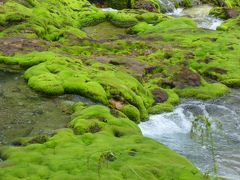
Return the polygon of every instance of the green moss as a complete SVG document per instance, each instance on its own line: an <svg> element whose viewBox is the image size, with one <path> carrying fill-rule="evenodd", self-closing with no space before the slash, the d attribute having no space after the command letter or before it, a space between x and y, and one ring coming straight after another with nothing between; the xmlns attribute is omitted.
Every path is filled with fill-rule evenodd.
<svg viewBox="0 0 240 180"><path fill-rule="evenodd" d="M141 122L140 121L140 114L137 108L131 105L125 105L121 110L129 119L137 123Z"/></svg>
<svg viewBox="0 0 240 180"><path fill-rule="evenodd" d="M118 12L109 12L108 14L108 18L111 23L116 26L121 27L126 27L124 28L130 27L136 25L138 21L135 16L134 14L130 14L130 13L128 14L124 12L120 12L122 11Z"/></svg>
<svg viewBox="0 0 240 180"><path fill-rule="evenodd" d="M142 137L139 129L136 124L128 119L114 117L106 107L95 105L83 109L82 107L76 108L75 117L71 123L74 132L70 129L61 129L52 137L46 142L42 144L34 144L19 148L7 147L1 149L1 157L5 154L6 160L1 163L1 169L0 174L4 179L11 178L43 178L58 179L64 178L77 179L80 177L83 179L94 179L100 177L103 179L109 178L116 179L130 178L128 179L138 179L140 176L145 179L173 178L194 179L203 179L202 174L188 161L162 145L150 139ZM96 124L101 127L98 132L92 131L88 131L94 126L96 131ZM73 134L76 133L81 135Z"/></svg>
<svg viewBox="0 0 240 180"><path fill-rule="evenodd" d="M92 99L98 102L101 102L106 105L108 102L106 93L102 86L98 83L93 81L91 82L85 82L81 80L79 82L79 79L70 78L68 79L64 79L64 88L67 93L71 93L78 94L85 97Z"/></svg>
<svg viewBox="0 0 240 180"><path fill-rule="evenodd" d="M81 61L63 57L59 57L52 60L47 61L31 68L26 71L24 77L29 80L29 85L34 89L41 92L49 94L59 94L64 92L67 93L73 93L81 95L89 98L95 101L100 102L106 105L108 104L108 100L114 96L118 95L122 97L130 103L139 109L141 114L141 118L147 118L148 114L146 109L152 105L153 99L149 91L142 86L136 79L126 73L121 72L107 71L102 70L97 67L95 68L92 64L92 67L88 67L81 65ZM51 91L45 85L52 82L54 82L54 87L57 87ZM64 91L61 91L63 87ZM58 88L61 87L61 90ZM55 89L55 93L53 92ZM33 81L38 80L40 81Z"/></svg>
<svg viewBox="0 0 240 180"><path fill-rule="evenodd" d="M34 76L29 79L28 84L29 86L37 91L47 94L52 95L57 95L62 94L64 93L64 89L61 81L56 75L48 73L46 73L38 76Z"/></svg>
<svg viewBox="0 0 240 180"><path fill-rule="evenodd" d="M49 51L37 52L22 47L25 51L8 56L1 52L0 63L19 65L30 68L23 73L30 87L45 94L54 95L66 93L72 93L81 95L104 105L109 105L109 100L115 100L124 105L122 112L99 105L88 106L84 103L77 103L73 108L75 112L68 129L61 129L56 134L40 144L33 144L22 147L1 147L0 154L2 158L0 176L6 179L80 179L137 179L141 178L146 179L203 179L202 175L190 162L158 143L143 137L135 122L148 118L148 113L156 113L168 111L172 111L175 104L179 103L179 96L190 97L195 97L203 99L213 98L230 91L223 83L229 86L239 86L239 54L240 50L239 41L239 18L231 19L225 22L221 28L227 31L210 31L196 28L196 24L190 18L179 18L167 17L158 13L152 13L142 10L124 10L117 12L104 12L91 5L85 0L60 1L56 0L50 1L46 0L36 1L8 1L0 9L1 38L5 36L11 38L18 37L41 38L47 40L49 44ZM116 36L110 40L105 36L100 39L90 40L82 27L95 24L107 20L116 26L131 27L131 31L139 34L132 36ZM150 89L162 87L168 94L167 101L153 105L154 101ZM198 74L203 81L199 84L191 84L195 79L186 79L182 76L176 78L184 69L190 70L189 76ZM216 83L210 84L205 82L203 78L210 79ZM173 87L180 87L182 82L185 82L182 89Z"/></svg>
<svg viewBox="0 0 240 180"><path fill-rule="evenodd" d="M240 25L239 26L240 17L238 16L239 17L232 18L225 21L217 28L217 30L226 31L238 31L238 29Z"/></svg>
<svg viewBox="0 0 240 180"><path fill-rule="evenodd" d="M130 32L133 33L139 33L144 32L150 29L151 27L151 25L150 25L145 22L141 22L137 24L130 29Z"/></svg>
<svg viewBox="0 0 240 180"><path fill-rule="evenodd" d="M111 134L115 131L115 134L118 129L118 127L121 127L125 129L123 130L129 133L125 134L121 134L124 135L129 135L130 131L131 133L132 134L137 134L140 132L139 130L134 123L128 120L128 121L124 118L117 118L110 114L110 110L107 108L103 106L97 105L93 106L92 106L84 108L80 107L81 108L75 108L75 112L73 115L74 118L72 122L71 120L70 126L74 129L74 132L78 134L83 134L87 132L95 133L100 132L104 132L104 131Z"/></svg>
<svg viewBox="0 0 240 180"><path fill-rule="evenodd" d="M175 90L168 89L163 90L166 91L168 95L168 97L167 101L163 102L164 103L159 103L155 105L149 109L149 113L153 114L165 112L169 112L173 111L174 105L178 104L180 102L180 98L179 97L174 91Z"/></svg>
<svg viewBox="0 0 240 180"><path fill-rule="evenodd" d="M220 82L228 86L229 87L240 87L240 79L226 79Z"/></svg>
<svg viewBox="0 0 240 180"><path fill-rule="evenodd" d="M208 99L217 98L215 97L220 96L230 91L229 90L225 85L224 85L220 83L215 83L211 84L205 84L199 87L190 87L183 89L177 89L175 90L179 96L184 97L193 97L201 99Z"/></svg>
<svg viewBox="0 0 240 180"><path fill-rule="evenodd" d="M11 30L13 25L19 24L21 26L18 26L22 31L26 30L30 30L34 33L39 37L47 40L51 40L55 41L63 37L64 32L68 32L70 31L76 35L82 37L86 37L83 33L76 29L80 27L98 23L104 21L106 18L105 13L92 6L87 0L74 0L70 2L64 2L55 0L50 2L50 1L45 0L43 1L36 1L28 3L20 3L12 1L8 1L3 5L3 9L6 13L0 16L0 24L10 27L1 32L2 36L11 33L16 33Z"/></svg>
<svg viewBox="0 0 240 180"><path fill-rule="evenodd" d="M214 7L216 8L212 8L209 13L209 14L214 16L217 17L221 18L222 19L227 19L226 15L223 8L221 7Z"/></svg>
<svg viewBox="0 0 240 180"><path fill-rule="evenodd" d="M131 27L135 25L140 22L145 22L149 24L156 24L160 22L164 21L169 18L168 17L161 14L150 12L143 10L121 10L123 11L113 12L109 12L107 15L109 20L113 25L121 27Z"/></svg>
<svg viewBox="0 0 240 180"><path fill-rule="evenodd" d="M174 18L161 22L154 26L146 32L148 33L157 32L157 31L159 32L169 30L179 29L184 28L195 28L197 27L195 22L189 18L182 17L180 18Z"/></svg>
<svg viewBox="0 0 240 180"><path fill-rule="evenodd" d="M146 108L150 106L153 102L153 98L148 90L143 87L136 79L129 75L125 73L117 72L103 72L96 77L96 80L103 86L106 91L108 96L110 97L116 95L122 96L125 99L131 104L138 108L143 119L147 118L148 114Z"/></svg>
<svg viewBox="0 0 240 180"><path fill-rule="evenodd" d="M56 54L50 51L45 51L47 52L33 52L25 54L16 54L12 56L0 56L0 63L10 64L19 65L23 67L28 67L39 64L39 63L47 61L53 59L57 56Z"/></svg>

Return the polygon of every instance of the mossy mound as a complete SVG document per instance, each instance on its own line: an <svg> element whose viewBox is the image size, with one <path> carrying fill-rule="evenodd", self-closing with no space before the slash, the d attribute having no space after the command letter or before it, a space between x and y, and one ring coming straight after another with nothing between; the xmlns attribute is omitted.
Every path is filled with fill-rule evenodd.
<svg viewBox="0 0 240 180"><path fill-rule="evenodd" d="M25 68L30 67L34 65L36 65L42 62L44 62L53 59L57 56L56 54L50 51L45 51L43 52L35 52L23 54L16 54L12 56L1 55L0 58L0 63L2 63L10 65L18 65Z"/></svg>
<svg viewBox="0 0 240 180"><path fill-rule="evenodd" d="M78 106L75 113L75 117L71 123L73 130L69 129L65 129L59 130L57 134L50 138L45 142L41 144L34 144L23 147L6 147L1 149L1 158L4 157L4 161L1 164L0 176L5 179L19 178L26 179L41 179L45 178L56 179L77 179L81 176L81 179L94 179L98 178L103 179L139 179L140 177L144 179L157 179L161 178L166 179L170 178L191 179L202 179L203 177L199 171L188 161L162 145L141 135L139 130L135 123L126 118L115 118L106 107L100 106L94 106L86 107ZM73 134L76 133L81 135Z"/></svg>
<svg viewBox="0 0 240 180"><path fill-rule="evenodd" d="M197 27L196 23L192 20L188 18L183 17L181 18L171 18L161 22L154 24L156 25L148 24L145 22L141 22L132 27L131 31L135 33L147 33L160 32L177 29L186 28L195 28Z"/></svg>
<svg viewBox="0 0 240 180"><path fill-rule="evenodd" d="M140 115L139 110L135 107L131 105L125 105L121 110L128 118L137 123L141 122L140 121Z"/></svg>
<svg viewBox="0 0 240 180"><path fill-rule="evenodd" d="M168 96L168 97L167 101L166 101L162 103L158 103L154 105L149 109L149 113L154 114L164 112L169 112L173 111L174 107L174 105L178 104L180 102L180 98L179 97L173 90L168 89L164 90L167 92Z"/></svg>
<svg viewBox="0 0 240 180"><path fill-rule="evenodd" d="M132 10L127 9L129 10L123 10L116 12L108 12L107 15L108 19L113 25L121 27L131 27L141 22L145 22L149 24L156 24L160 22L164 21L169 18L159 13L156 13L150 12L143 10L136 10L130 9Z"/></svg>
<svg viewBox="0 0 240 180"><path fill-rule="evenodd" d="M75 105L75 111L68 129L59 130L57 134L42 141L30 140L33 144L22 147L2 147L0 155L1 161L0 177L7 179L21 178L26 179L80 179L135 179L201 179L205 178L195 167L184 158L158 143L143 137L136 123L148 118L148 113L156 113L168 111L172 111L175 104L180 102L179 96L205 99L214 98L229 91L228 87L238 87L240 83L239 76L240 72L239 57L240 48L239 41L239 17L227 20L217 31L198 29L195 22L188 18L175 18L144 10L131 10L127 9L115 12L105 12L95 7L85 0L74 0L66 2L61 0L47 1L16 1L10 0L0 7L0 35L1 39L0 52L0 63L6 65L17 65L28 68L23 75L32 89L48 95L58 95L66 93L77 94L88 98L100 104L91 106L80 103ZM130 35L124 34L120 36L95 38L83 31L82 27L98 24L104 21L109 21L113 25L125 28ZM167 96L161 101L156 101L156 97L151 93L155 89L163 91ZM108 22L104 26L110 26ZM6 50L11 47L11 51Z"/></svg>
<svg viewBox="0 0 240 180"><path fill-rule="evenodd" d="M239 26L240 16L237 16L237 17L229 19L222 23L221 26L220 26L216 29L223 31L234 31L239 32Z"/></svg>
<svg viewBox="0 0 240 180"><path fill-rule="evenodd" d="M30 68L26 71L24 76L28 81L28 85L37 91L50 95L57 95L65 93L72 93L81 95L103 104L108 105L108 99L114 98L115 96L119 96L123 97L126 101L139 109L141 114L141 118L147 118L148 114L146 109L152 105L153 99L150 92L146 89L134 78L126 73L113 71L107 71L92 67L88 67L82 64L80 60L61 57L56 57L55 59L44 62L38 65L34 66Z"/></svg>
<svg viewBox="0 0 240 180"><path fill-rule="evenodd" d="M53 1L43 0L45 1L39 1L7 1L1 8L0 21L0 25L3 29L0 34L0 36L6 36L9 34L13 34L21 32L28 36L31 34L35 34L39 37L48 40L58 40L63 37L65 33L71 33L79 37L85 37L85 35L79 28L79 27L97 23L104 21L106 17L104 13L90 4L87 0L73 0L68 2L55 0Z"/></svg>

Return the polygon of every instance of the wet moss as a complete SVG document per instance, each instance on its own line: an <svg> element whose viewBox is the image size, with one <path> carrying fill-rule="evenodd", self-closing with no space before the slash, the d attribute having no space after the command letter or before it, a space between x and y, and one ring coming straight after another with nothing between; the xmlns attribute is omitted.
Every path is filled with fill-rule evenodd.
<svg viewBox="0 0 240 180"><path fill-rule="evenodd" d="M23 54L16 54L12 56L8 56L4 55L0 56L0 63L2 63L12 65L19 65L26 68L30 67L34 65L36 65L43 62L53 59L57 56L56 54L50 51L46 51L44 52L34 52Z"/></svg>
<svg viewBox="0 0 240 180"><path fill-rule="evenodd" d="M97 178L95 177L120 179L125 178L137 179L140 175L144 178L158 179L160 177L180 177L190 179L200 179L203 177L199 172L191 163L164 146L147 138L142 137L136 124L128 119L119 119L112 116L107 108L102 106L91 106L84 109L76 109L77 117L71 123L74 129L77 127L80 121L87 121L91 122L94 118L96 120L101 116L108 119L104 126L103 131L95 133L90 133L86 132L81 135L75 135L71 129L65 129L59 130L57 134L52 137L46 142L42 144L34 144L23 147L15 148L8 147L1 150L1 154L8 154L8 158L1 165L0 175L4 178L46 178L57 179L61 177L68 178L79 178L80 173L82 179ZM127 129L131 130L131 134L124 136ZM134 152L134 156L129 156L129 151ZM114 128L114 133L112 133L111 128ZM145 165L150 163L151 166ZM131 173L133 169L135 173ZM126 160L128 164L126 167ZM174 170L174 176L172 172Z"/></svg>
<svg viewBox="0 0 240 180"><path fill-rule="evenodd" d="M7 1L3 6L3 11L7 13L1 14L0 23L1 25L11 27L11 29L18 28L16 32L21 30L24 31L28 30L35 34L39 37L47 40L51 40L56 41L63 37L63 34L70 31L78 36L82 37L86 36L82 32L73 28L78 28L80 27L98 23L103 21L107 18L104 13L93 6L86 0L75 0L70 2L54 1L50 2L46 0L44 1L34 1L34 3L22 4L12 1ZM9 29L5 29L0 35L4 36L14 32L9 30ZM20 26L12 26L18 24Z"/></svg>
<svg viewBox="0 0 240 180"><path fill-rule="evenodd" d="M0 15L1 37L13 37L20 36L44 39L49 43L49 49L42 52L14 53L10 55L6 53L1 53L0 63L19 65L30 68L25 71L24 76L31 88L47 95L57 95L67 93L79 94L101 104L90 106L81 102L74 106L74 112L69 128L59 130L57 134L40 143L36 143L22 147L2 147L0 158L7 156L1 164L0 178L9 179L19 178L26 179L79 179L79 175L84 179L142 179L203 179L202 174L187 160L160 144L142 136L140 131L136 124L141 120L147 119L149 113L172 111L175 104L179 103L179 97L194 97L203 99L214 98L229 91L228 86L239 86L239 34L238 30L239 18L230 19L221 26L218 31L210 31L196 28L196 24L190 18L174 18L155 13L142 10L124 10L116 12L104 12L98 9L85 0L59 1L55 0L51 1L46 0L42 1L36 0L32 1L8 1L2 6ZM101 39L89 39L82 28L86 26L94 25L107 20L115 26L130 27L129 32L136 34L132 36L123 35L109 39L105 37ZM165 102L154 104L154 98L150 91L155 88L160 88L168 94L168 98ZM124 109L109 109L109 100L117 99ZM215 83L208 83L203 79L209 79ZM189 6L190 1L185 1L185 6ZM122 2L111 1L117 4ZM217 67L217 72L213 71Z"/></svg>
<svg viewBox="0 0 240 180"><path fill-rule="evenodd" d="M169 89L165 89L164 91L166 91L168 95L168 97L167 101L166 101L162 103L158 103L150 108L149 109L149 113L153 114L165 112L169 112L173 111L174 106L180 102L180 98L179 97L173 90Z"/></svg>
<svg viewBox="0 0 240 180"><path fill-rule="evenodd" d="M205 84L199 87L190 87L182 89L178 89L174 90L180 95L178 96L185 97L195 97L201 99L212 99L222 95L228 92L229 92L229 88L228 88L224 85L220 83L207 84L203 83Z"/></svg>
<svg viewBox="0 0 240 180"><path fill-rule="evenodd" d="M141 122L140 121L140 114L137 108L131 105L125 105L121 110L129 119L137 123Z"/></svg>

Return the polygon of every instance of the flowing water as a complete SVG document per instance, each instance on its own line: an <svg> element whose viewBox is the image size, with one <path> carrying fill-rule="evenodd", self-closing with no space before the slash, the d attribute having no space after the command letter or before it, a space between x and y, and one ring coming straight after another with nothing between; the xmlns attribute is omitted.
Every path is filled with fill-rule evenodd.
<svg viewBox="0 0 240 180"><path fill-rule="evenodd" d="M166 14L173 16L184 16L192 18L198 25L199 28L203 28L207 29L216 30L216 28L222 24L223 20L220 19L209 15L209 13L212 8L212 6L208 5L198 5L191 8L183 9L185 8L179 8L175 9L171 12L169 12Z"/></svg>
<svg viewBox="0 0 240 180"><path fill-rule="evenodd" d="M220 26L223 22L223 20L210 15L209 16L210 11L213 7L212 6L207 4L201 5L200 6L200 2L197 0L192 0L193 7L191 8L184 8L182 7L176 8L176 4L180 3L183 1L181 0L158 0L160 4L162 13L163 12L166 12L166 15L177 17L181 17L183 16L188 17L194 20L197 24L199 28L209 29L212 30L216 30L218 26ZM118 11L118 10L110 8L102 8L103 11ZM114 27L111 28L114 29Z"/></svg>
<svg viewBox="0 0 240 180"><path fill-rule="evenodd" d="M213 167L218 167L217 175L229 178L235 180L240 179L240 103L240 90L233 90L231 93L214 100L204 101L200 101L188 99L183 100L179 106L177 106L173 112L150 116L150 120L146 122L142 122L139 126L141 128L143 135L154 139L166 145L170 148L186 157L194 163L199 168L204 172L213 174ZM199 116L206 116L212 124L212 141L195 140L191 138L190 133L192 125L192 121ZM218 129L215 122L221 122L222 126L222 129Z"/></svg>
<svg viewBox="0 0 240 180"><path fill-rule="evenodd" d="M22 137L47 134L49 135L53 133L57 129L65 127L70 120L71 106L77 101L83 100L81 97L72 95L65 95L58 97L44 97L33 91L29 88L20 73L14 73L4 72L0 70L0 144L10 144L18 138Z"/></svg>

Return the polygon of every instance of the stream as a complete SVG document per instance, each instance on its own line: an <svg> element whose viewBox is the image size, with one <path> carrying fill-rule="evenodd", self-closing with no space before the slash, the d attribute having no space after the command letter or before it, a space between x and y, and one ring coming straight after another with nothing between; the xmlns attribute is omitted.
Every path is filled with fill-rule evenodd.
<svg viewBox="0 0 240 180"><path fill-rule="evenodd" d="M202 4L202 5L196 0L192 0L194 5L193 7L189 8L181 8L183 7L176 8L175 5L175 1L167 0L157 0L160 2L161 6L166 12L165 14L170 16L179 17L188 17L194 20L197 24L199 28L209 29L212 30L216 30L218 26L220 26L223 22L223 20L210 15L209 16L210 11L213 7L213 6L206 4ZM110 11L117 12L118 10L110 8L102 8L103 11ZM182 0L177 0L180 1Z"/></svg>
<svg viewBox="0 0 240 180"><path fill-rule="evenodd" d="M175 108L173 112L155 115L151 115L149 121L141 123L139 126L144 136L154 139L164 144L170 148L186 157L191 161L203 172L210 174L228 178L234 180L240 179L240 104L239 106L240 98L240 90L232 90L232 92L215 100L203 101L188 99L183 99L180 105ZM197 23L199 28L215 30L223 21L209 15L209 11L213 8L209 5L197 5L191 8L183 9L185 8L175 8L172 3L170 10L165 14L178 17L184 16L192 18ZM211 140L205 138L205 142L201 136L199 139L191 138L191 130L193 126L193 121L198 117L203 117L209 120L211 124ZM161 0L161 2L165 2L166 6L172 2L167 0ZM217 124L222 124L222 128L218 128Z"/></svg>
<svg viewBox="0 0 240 180"><path fill-rule="evenodd" d="M0 145L7 145L11 144L16 140L21 137L33 136L38 135L50 135L54 133L56 129L66 127L71 118L72 105L76 102L81 101L87 101L83 97L75 95L64 95L56 97L45 97L31 90L27 85L23 78L21 73L15 73L5 72L0 70Z"/></svg>
<svg viewBox="0 0 240 180"><path fill-rule="evenodd" d="M240 98L240 90L232 90L232 92L216 99L215 100L203 101L188 99L182 100L181 104L176 107L173 112L155 115L151 115L150 120L146 122L142 122L139 126L144 136L152 138L164 144L170 148L186 157L191 161L202 171L213 175L213 169L216 165L217 169L217 175L235 180L240 179L240 104L239 106ZM212 124L212 136L213 141L209 141L195 140L191 138L190 133L192 125L192 121L199 116L203 116L209 119ZM222 128L217 128L217 122L221 122ZM215 152L213 156L212 150Z"/></svg>
<svg viewBox="0 0 240 180"><path fill-rule="evenodd" d="M184 16L192 18L197 24L199 28L209 29L214 30L216 30L218 26L219 26L222 24L223 20L220 19L209 15L209 13L212 8L212 6L208 5L198 5L191 8L185 8L187 9L181 8L179 8L175 9L171 12L166 13L167 15L179 17Z"/></svg>

